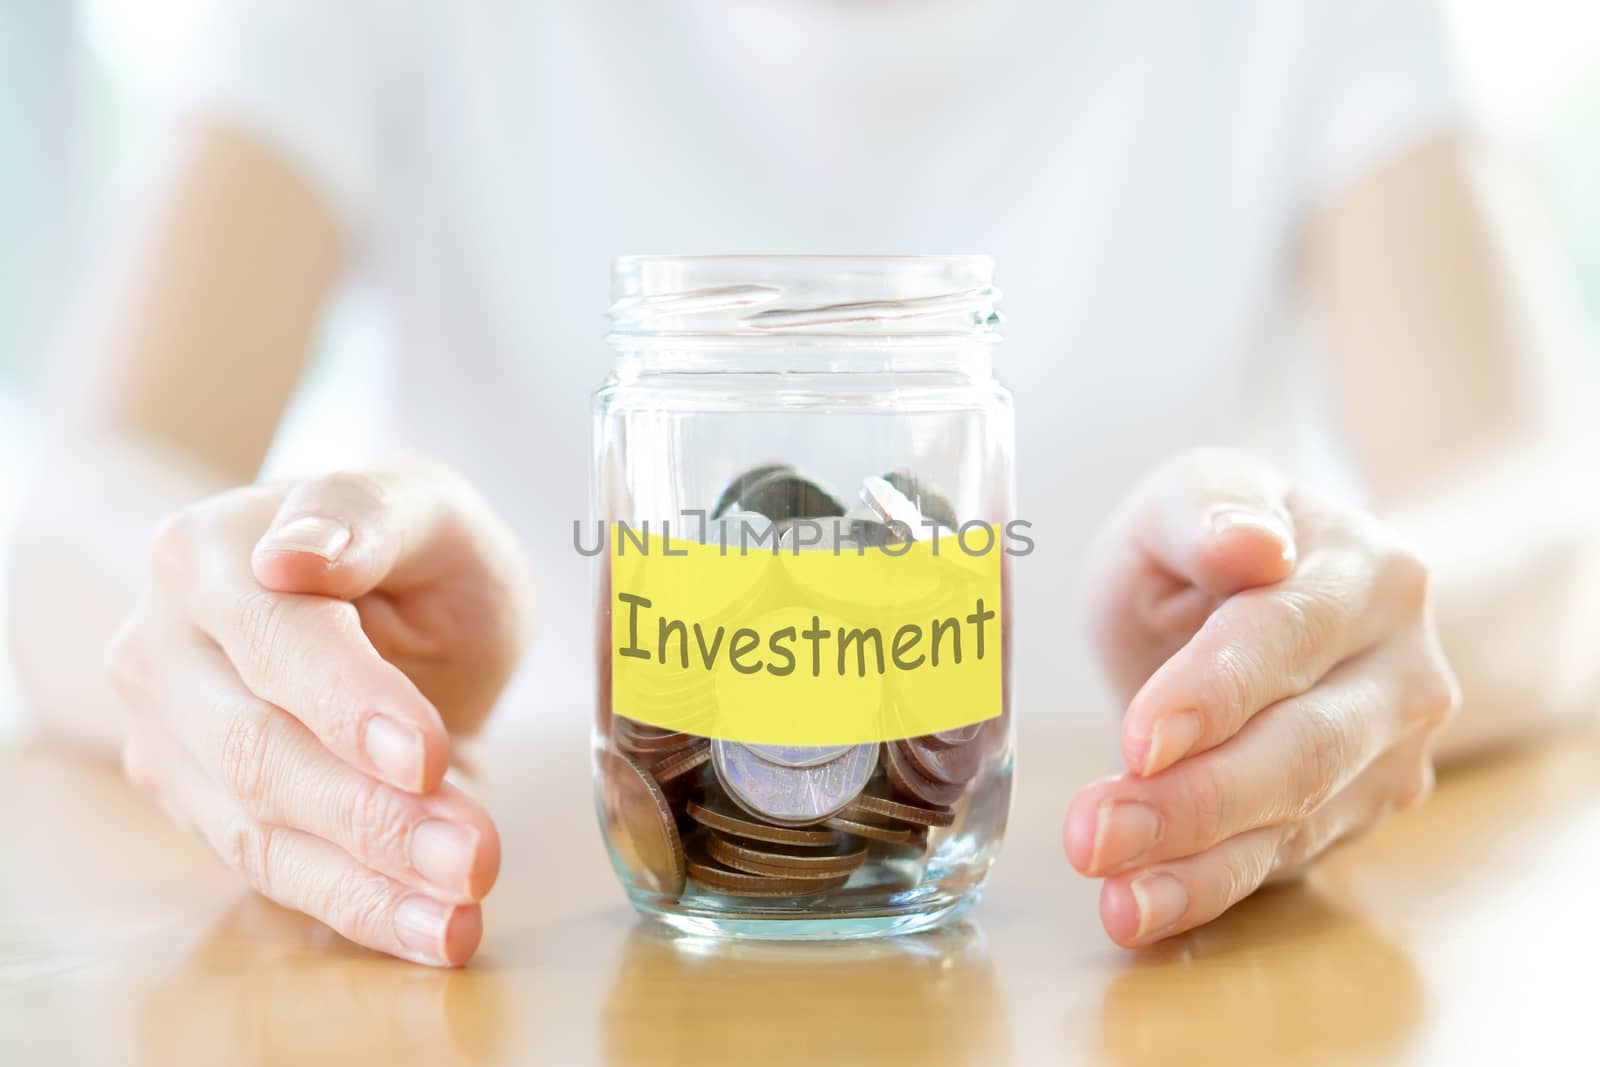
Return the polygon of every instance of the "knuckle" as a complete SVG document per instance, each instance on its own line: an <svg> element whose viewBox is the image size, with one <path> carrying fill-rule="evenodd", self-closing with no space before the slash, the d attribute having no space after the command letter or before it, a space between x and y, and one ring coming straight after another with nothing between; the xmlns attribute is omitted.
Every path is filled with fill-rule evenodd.
<svg viewBox="0 0 1600 1067"><path fill-rule="evenodd" d="M342 600L323 600L318 603L312 617L318 620L335 634L348 635L360 633L362 629L359 610L354 603Z"/></svg>
<svg viewBox="0 0 1600 1067"><path fill-rule="evenodd" d="M287 602L283 596L257 588L240 596L236 605L233 625L241 643L238 667L249 685L254 688L267 676L282 655L288 613Z"/></svg>
<svg viewBox="0 0 1600 1067"><path fill-rule="evenodd" d="M1396 601L1409 611L1415 613L1421 612L1429 601L1431 573L1425 563L1416 555L1408 550L1397 549L1387 554L1380 565L1381 581L1391 592Z"/></svg>
<svg viewBox="0 0 1600 1067"><path fill-rule="evenodd" d="M354 788L346 807L347 830L355 854L363 863L374 864L393 861L406 855L406 847L412 824L410 805L401 794L377 781L365 778Z"/></svg>
<svg viewBox="0 0 1600 1067"><path fill-rule="evenodd" d="M114 691L130 705L139 703L150 691L153 685L153 667L141 640L131 623L121 628L107 644L103 661L103 671Z"/></svg>
<svg viewBox="0 0 1600 1067"><path fill-rule="evenodd" d="M309 910L342 934L356 940L367 940L366 933L376 927L376 917L385 914L390 906L392 894L391 884L387 878L368 870L351 868L341 871L320 888L313 891Z"/></svg>
<svg viewBox="0 0 1600 1067"><path fill-rule="evenodd" d="M1302 870L1313 856L1314 839L1305 820L1292 820L1284 825L1276 847L1275 864L1276 871L1281 874Z"/></svg>
<svg viewBox="0 0 1600 1067"><path fill-rule="evenodd" d="M232 710L222 738L219 772L221 783L248 811L260 811L270 785L273 740L272 718L255 708Z"/></svg>
<svg viewBox="0 0 1600 1067"><path fill-rule="evenodd" d="M1418 683L1415 701L1423 723L1430 731L1439 729L1459 713L1461 702L1460 686L1452 670L1440 655L1432 659Z"/></svg>
<svg viewBox="0 0 1600 1067"><path fill-rule="evenodd" d="M271 894L272 876L271 861L275 831L273 827L259 823L243 814L236 814L229 819L220 836L218 851L225 863L245 878L247 882L263 893Z"/></svg>
<svg viewBox="0 0 1600 1067"><path fill-rule="evenodd" d="M326 904L328 923L341 933L360 941L366 941L379 925L378 917L388 911L394 892L387 879L376 873L351 870L334 878L330 901Z"/></svg>
<svg viewBox="0 0 1600 1067"><path fill-rule="evenodd" d="M188 572L195 549L197 527L199 523L197 505L174 512L159 523L151 542L149 556L149 571L158 581L176 581L184 577Z"/></svg>
<svg viewBox="0 0 1600 1067"><path fill-rule="evenodd" d="M1260 652L1249 642L1229 641L1217 653L1204 677L1199 690L1201 713L1221 727L1223 732L1230 733L1243 723L1250 713L1253 696L1258 690L1264 666Z"/></svg>
<svg viewBox="0 0 1600 1067"><path fill-rule="evenodd" d="M1275 854L1270 848L1252 845L1234 850L1224 864L1226 882L1225 889L1225 899L1230 906L1248 896L1261 886L1271 872Z"/></svg>
<svg viewBox="0 0 1600 1067"><path fill-rule="evenodd" d="M1305 692L1317 681L1320 674L1318 666L1334 639L1338 625L1336 612L1327 598L1313 591L1282 589L1270 593L1273 609L1272 629L1283 643L1281 652L1284 662L1283 676L1285 687L1295 693Z"/></svg>
<svg viewBox="0 0 1600 1067"><path fill-rule="evenodd" d="M360 748L359 727L362 720L359 716L351 713L352 703L348 684L341 674L331 674L319 685L310 697L309 711L305 719L308 725L329 747L339 752L355 752Z"/></svg>
<svg viewBox="0 0 1600 1067"><path fill-rule="evenodd" d="M1341 718L1331 710L1313 705L1297 710L1296 720L1298 736L1294 754L1289 761L1289 777L1292 799L1285 814L1293 818L1304 818L1323 806L1343 782L1345 770L1351 763L1350 740Z"/></svg>
<svg viewBox="0 0 1600 1067"><path fill-rule="evenodd" d="M1192 762L1185 770L1180 801L1183 809L1188 811L1192 820L1192 831L1200 848L1209 847L1229 836L1230 827L1226 788L1212 762L1201 760Z"/></svg>
<svg viewBox="0 0 1600 1067"><path fill-rule="evenodd" d="M1432 796L1435 784L1435 773L1431 758L1424 757L1413 766L1411 772L1399 785L1392 795L1393 811L1405 811L1419 806Z"/></svg>
<svg viewBox="0 0 1600 1067"><path fill-rule="evenodd" d="M133 786L143 792L154 792L158 782L158 774L148 746L137 734L130 734L123 744L121 751L121 767L125 778Z"/></svg>

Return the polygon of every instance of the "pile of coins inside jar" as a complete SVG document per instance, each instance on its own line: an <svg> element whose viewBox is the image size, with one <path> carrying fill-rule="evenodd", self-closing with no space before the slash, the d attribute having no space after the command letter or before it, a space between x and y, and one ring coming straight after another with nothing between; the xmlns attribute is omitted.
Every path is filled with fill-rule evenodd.
<svg viewBox="0 0 1600 1067"><path fill-rule="evenodd" d="M744 898L805 898L839 889L871 859L921 860L940 832L956 823L962 797L1003 741L1004 725L998 718L947 731L873 744L814 746L750 744L696 736L627 718L620 709L609 717L610 744L598 754L613 845L633 854L623 858L659 892L677 898L687 887ZM794 550L797 521L836 521L838 549L860 549L954 531L958 519L948 502L902 471L864 479L860 492L863 507L847 511L831 494L786 465L772 464L750 470L732 482L712 510L703 541L728 545L747 544L750 537Z"/></svg>

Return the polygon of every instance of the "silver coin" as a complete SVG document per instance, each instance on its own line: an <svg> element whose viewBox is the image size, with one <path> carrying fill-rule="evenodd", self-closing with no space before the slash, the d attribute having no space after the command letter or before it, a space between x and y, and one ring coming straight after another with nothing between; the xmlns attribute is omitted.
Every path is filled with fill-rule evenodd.
<svg viewBox="0 0 1600 1067"><path fill-rule="evenodd" d="M860 496L864 503L885 523L901 523L915 535L922 529L922 514L912 502L898 489L883 478L869 476L863 480Z"/></svg>
<svg viewBox="0 0 1600 1067"><path fill-rule="evenodd" d="M795 768L814 767L831 761L845 754L853 746L847 745L823 746L767 745L750 744L745 746L762 760L780 766Z"/></svg>
<svg viewBox="0 0 1600 1067"><path fill-rule="evenodd" d="M843 515L844 507L817 484L785 468L778 468L752 481L741 484L741 491L732 503L742 510L760 513L776 522L797 518L822 518ZM718 508L719 517L725 509Z"/></svg>
<svg viewBox="0 0 1600 1067"><path fill-rule="evenodd" d="M955 532L939 523L937 532L925 524L924 514L903 492L884 478L868 477L863 480L860 497L876 516L896 535L902 535L902 528L909 533L912 540L923 541L936 536L950 536Z"/></svg>
<svg viewBox="0 0 1600 1067"><path fill-rule="evenodd" d="M878 514L870 509L865 507L849 510L843 518L843 538L858 544L874 548L904 543L904 539L897 530L882 522Z"/></svg>
<svg viewBox="0 0 1600 1067"><path fill-rule="evenodd" d="M926 518L932 519L943 527L954 530L960 525L956 512L947 499L925 486L916 476L905 470L899 470L882 475L883 479L899 491L916 506L920 513Z"/></svg>
<svg viewBox="0 0 1600 1067"><path fill-rule="evenodd" d="M813 767L787 767L764 761L745 744L715 739L712 745L712 762L718 779L730 797L753 816L781 825L803 826L817 823L842 811L863 789L877 764L880 745L850 745L840 757Z"/></svg>

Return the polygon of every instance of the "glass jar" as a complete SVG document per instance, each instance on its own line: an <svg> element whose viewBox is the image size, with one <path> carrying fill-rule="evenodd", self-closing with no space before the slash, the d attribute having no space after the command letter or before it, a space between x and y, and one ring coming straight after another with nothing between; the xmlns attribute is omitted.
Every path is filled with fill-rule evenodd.
<svg viewBox="0 0 1600 1067"><path fill-rule="evenodd" d="M610 338L618 361L595 397L595 524L574 534L578 551L597 557L598 703L593 740L597 805L611 860L636 909L684 933L800 939L871 936L929 929L959 918L977 898L1004 833L1012 774L1007 557L1032 545L1013 521L1013 418L1010 394L991 374L998 296L987 256L625 257L614 264Z"/></svg>

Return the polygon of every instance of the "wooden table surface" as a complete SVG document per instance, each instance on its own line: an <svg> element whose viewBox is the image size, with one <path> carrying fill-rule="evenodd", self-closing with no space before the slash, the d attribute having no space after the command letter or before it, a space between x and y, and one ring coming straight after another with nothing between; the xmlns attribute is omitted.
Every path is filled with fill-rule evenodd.
<svg viewBox="0 0 1600 1067"><path fill-rule="evenodd" d="M1012 831L984 901L959 928L895 941L818 945L674 943L635 924L602 853L591 810L584 738L501 742L485 755L485 792L505 834L505 871L488 904L485 945L469 969L445 973L387 959L352 946L309 921L251 897L201 846L132 794L114 772L34 743L0 750L0 1064L567 1064L1105 1063L1590 1062L1600 987L1593 975L1600 925L1600 739L1572 737L1447 774L1432 802L1327 859L1305 884L1261 894L1208 927L1139 954L1110 945L1096 925L1096 886L1073 874L1058 848L1060 816L1075 785L1105 770L1111 742L1102 733L1024 729Z"/></svg>

